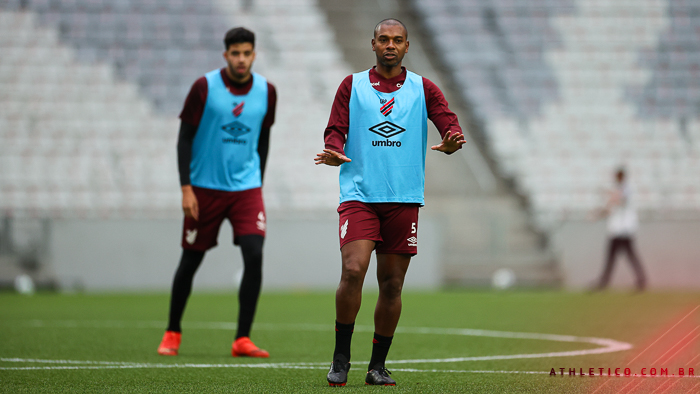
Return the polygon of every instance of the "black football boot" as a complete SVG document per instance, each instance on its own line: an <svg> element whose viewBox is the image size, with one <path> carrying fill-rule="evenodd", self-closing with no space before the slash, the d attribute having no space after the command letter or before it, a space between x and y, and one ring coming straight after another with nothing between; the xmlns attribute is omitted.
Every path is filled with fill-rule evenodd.
<svg viewBox="0 0 700 394"><path fill-rule="evenodd" d="M365 380L365 385L373 385L394 386L397 384L393 379L389 377L390 371L380 364L376 364L374 368L367 372Z"/></svg>
<svg viewBox="0 0 700 394"><path fill-rule="evenodd" d="M329 371L327 375L327 380L330 386L345 386L347 381L347 375L351 365L344 356L339 354L336 358L332 363Z"/></svg>

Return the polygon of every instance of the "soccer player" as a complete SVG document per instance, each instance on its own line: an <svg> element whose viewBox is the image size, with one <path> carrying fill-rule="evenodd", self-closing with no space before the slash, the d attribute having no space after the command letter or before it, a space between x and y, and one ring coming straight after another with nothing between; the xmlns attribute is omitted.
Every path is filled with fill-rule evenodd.
<svg viewBox="0 0 700 394"><path fill-rule="evenodd" d="M336 294L336 343L331 366L326 378L331 386L345 386L350 367L351 341L355 320L361 304L362 290L372 251L376 249L379 294L374 315L375 328L372 353L364 383L372 385L396 385L385 366L385 362L401 312L401 291L411 257L417 253L418 209L424 202L425 157L427 146L427 119L433 121L443 138L441 143L431 149L449 154L458 150L465 141L456 116L449 108L440 89L429 80L407 70L400 64L409 47L407 28L397 19L385 19L375 27L372 48L376 55L376 67L346 77L338 89L325 133L325 149L315 157L315 163L340 167L339 233L342 261L342 274Z"/></svg>
<svg viewBox="0 0 700 394"><path fill-rule="evenodd" d="M219 229L224 219L228 219L233 227L233 243L241 247L244 269L239 291L239 312L236 338L232 345L232 356L269 357L269 353L257 347L249 337L262 282L262 253L266 227L266 220L261 189L267 155L270 129L274 121L276 102L276 89L264 77L250 71L256 55L254 33L240 26L227 32L224 39L226 67L209 72L194 83L182 109L177 151L182 195L182 205L185 217L182 234L182 256L173 281L168 326L158 350L160 355L177 355L181 339L181 320L191 289L194 275L208 249L216 246Z"/></svg>

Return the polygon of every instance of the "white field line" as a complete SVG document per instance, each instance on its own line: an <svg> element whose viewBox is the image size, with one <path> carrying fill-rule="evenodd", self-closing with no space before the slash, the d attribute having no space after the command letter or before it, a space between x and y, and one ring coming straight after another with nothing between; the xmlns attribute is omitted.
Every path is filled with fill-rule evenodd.
<svg viewBox="0 0 700 394"><path fill-rule="evenodd" d="M22 358L0 358L0 362L35 363L62 364L70 364L59 366L6 367L0 367L0 370L25 371L34 370L94 370L117 369L161 369L184 368L245 368L315 370L325 370L328 366L315 366L310 364L322 364L320 363L271 363L249 364L196 364L192 363L178 364L140 363L97 361L21 359ZM402 368L391 368L395 372L436 373L450 373L463 374L467 373L484 374L505 374L550 375L548 371L520 371L498 370L453 370ZM624 378L636 377L641 378L700 378L700 376L673 376L632 375ZM594 375L590 377L617 377L604 375Z"/></svg>
<svg viewBox="0 0 700 394"><path fill-rule="evenodd" d="M144 368L148 369L171 368L269 368L277 369L325 369L326 367L319 367L320 363L269 363L247 364L208 364L194 363L174 364L152 363L116 362L104 361L58 360L36 359L8 358L0 358L0 362L28 363L41 364L67 364L59 366L6 367L0 367L0 370L45 370L78 369L127 369Z"/></svg>
<svg viewBox="0 0 700 394"><path fill-rule="evenodd" d="M565 357L607 353L627 350L632 348L631 344L611 339L565 335L451 328L408 327L398 327L396 333L415 334L450 335L543 340L561 342L576 342L597 345L597 348L570 351L522 354L481 356L443 358L439 359L425 359L391 360L392 364L440 363L514 359ZM0 358L0 361L11 362L73 364L84 364L79 366L43 367L13 367L8 369L92 369L115 368L287 368L293 369L326 368L327 362L321 363L227 364L155 364L104 362L85 362L69 360L43 360ZM126 322L122 321L76 321L70 320L52 321L32 320L25 322L30 327L63 328L164 328L164 322L158 321ZM258 323L254 327L259 330L279 330L284 329L302 331L324 331L333 330L331 325L294 324L270 324ZM219 329L230 330L236 327L236 323L218 322L188 322L185 328L196 329ZM373 326L356 326L354 330L362 332L373 332ZM407 372L430 371L406 369ZM0 370L7 370L7 367L0 367Z"/></svg>

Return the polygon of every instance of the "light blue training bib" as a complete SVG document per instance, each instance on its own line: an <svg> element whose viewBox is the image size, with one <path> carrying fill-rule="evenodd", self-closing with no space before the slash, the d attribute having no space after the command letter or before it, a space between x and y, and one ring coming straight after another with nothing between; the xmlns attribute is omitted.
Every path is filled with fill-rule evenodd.
<svg viewBox="0 0 700 394"><path fill-rule="evenodd" d="M370 85L369 70L353 74L349 110L349 128L344 154L353 161L340 165L340 202L357 201L372 203L394 202L424 204L425 160L427 145L427 110L422 77L408 70L404 84L397 91L390 93L379 92Z"/></svg>
<svg viewBox="0 0 700 394"><path fill-rule="evenodd" d="M261 75L253 73L253 85L247 94L239 96L232 94L226 87L221 75L221 71L217 69L206 74L208 92L204 111L193 143L190 167L192 185L205 188L227 191L242 191L262 186L261 178L260 159L257 149L262 125L268 109L268 89L267 80Z"/></svg>

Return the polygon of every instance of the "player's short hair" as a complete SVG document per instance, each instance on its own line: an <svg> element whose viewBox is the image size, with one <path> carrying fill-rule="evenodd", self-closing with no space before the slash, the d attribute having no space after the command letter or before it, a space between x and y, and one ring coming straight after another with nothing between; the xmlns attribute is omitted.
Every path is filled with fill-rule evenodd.
<svg viewBox="0 0 700 394"><path fill-rule="evenodd" d="M397 19L393 18L388 18L381 21L375 26L374 33L374 37L376 38L378 33L381 26L386 24L393 25L399 25L403 27L405 33L405 37L407 40L408 36L408 32L406 27L403 22Z"/></svg>
<svg viewBox="0 0 700 394"><path fill-rule="evenodd" d="M231 45L241 43L251 43L254 48L255 46L255 34L251 31L245 28L241 27L237 27L229 30L226 34L224 38L225 49L227 50Z"/></svg>

